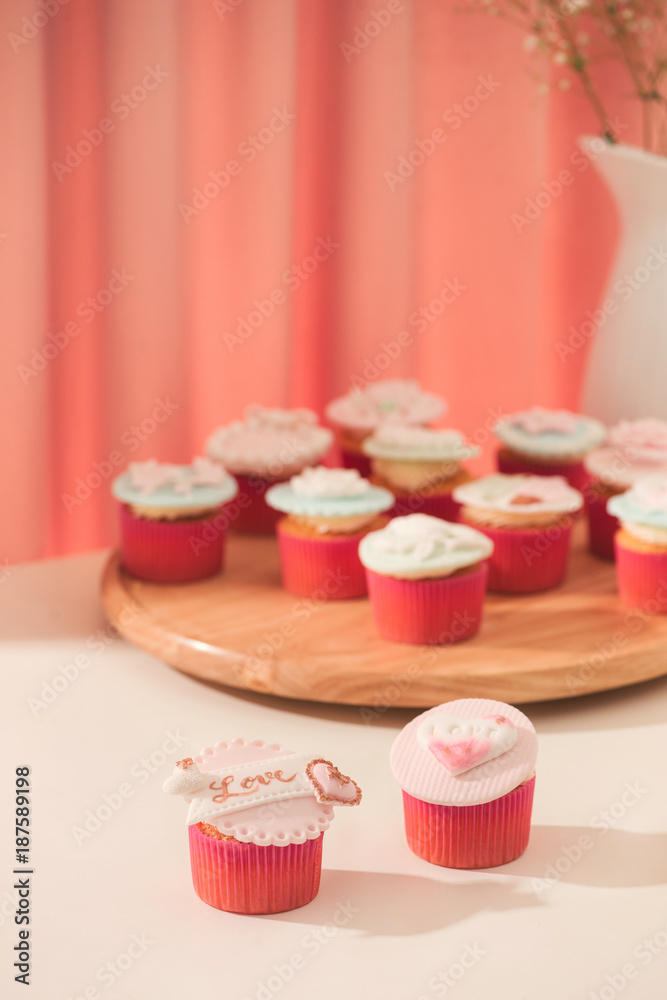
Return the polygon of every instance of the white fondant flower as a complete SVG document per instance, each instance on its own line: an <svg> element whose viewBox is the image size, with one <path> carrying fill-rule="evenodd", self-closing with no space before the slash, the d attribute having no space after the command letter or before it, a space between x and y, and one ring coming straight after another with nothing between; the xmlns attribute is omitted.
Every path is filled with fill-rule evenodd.
<svg viewBox="0 0 667 1000"><path fill-rule="evenodd" d="M635 503L640 507L653 512L667 512L667 476L657 476L648 476L638 481L626 495L628 500Z"/></svg>
<svg viewBox="0 0 667 1000"><path fill-rule="evenodd" d="M526 411L513 415L510 419L511 423L522 428L529 434L557 433L570 434L575 432L577 425L576 415L566 410L550 410L539 407L534 407Z"/></svg>
<svg viewBox="0 0 667 1000"><path fill-rule="evenodd" d="M322 466L313 468L309 467L305 469L298 475L291 478L290 484L294 493L302 496L328 498L356 497L367 493L371 488L370 482L362 478L356 469L327 468Z"/></svg>
<svg viewBox="0 0 667 1000"><path fill-rule="evenodd" d="M608 440L611 445L626 454L631 458L659 461L667 460L667 422L652 417L631 421L622 421L609 431Z"/></svg>

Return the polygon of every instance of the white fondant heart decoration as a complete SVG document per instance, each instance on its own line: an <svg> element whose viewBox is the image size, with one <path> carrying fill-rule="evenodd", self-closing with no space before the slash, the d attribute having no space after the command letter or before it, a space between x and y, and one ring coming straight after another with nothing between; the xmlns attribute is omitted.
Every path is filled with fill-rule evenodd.
<svg viewBox="0 0 667 1000"><path fill-rule="evenodd" d="M322 759L317 759L309 762L306 767L306 776L319 802L346 805L357 805L361 801L362 793L360 788L353 779L344 775L329 761Z"/></svg>
<svg viewBox="0 0 667 1000"><path fill-rule="evenodd" d="M458 775L499 756L511 749L516 743L519 731L503 714L470 719L447 713L425 719L418 731L419 744L430 752L441 765L452 775Z"/></svg>

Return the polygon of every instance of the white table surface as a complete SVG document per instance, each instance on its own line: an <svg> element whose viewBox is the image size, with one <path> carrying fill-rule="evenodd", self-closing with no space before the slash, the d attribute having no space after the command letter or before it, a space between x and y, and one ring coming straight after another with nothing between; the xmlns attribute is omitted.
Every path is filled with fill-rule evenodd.
<svg viewBox="0 0 667 1000"><path fill-rule="evenodd" d="M410 854L403 837L401 796L389 770L388 753L395 734L417 712L391 709L367 722L358 709L288 701L217 688L184 676L106 632L97 587L105 553L96 554L17 567L0 581L3 688L0 851L0 996L45 1000L214 1000L330 998L405 1000L439 997L550 1000L663 999L667 972L667 678L602 695L523 707L538 731L539 753L531 840L525 856L499 870L459 872L434 867ZM280 915L252 917L226 914L199 902L191 886L183 800L160 791L174 760L234 735L264 739L328 757L359 782L365 793L360 809L339 811L325 838L322 882L318 897L307 907ZM13 779L16 765L31 766L33 822L32 984L29 990L13 981L14 911ZM97 831L78 844L74 830L122 785L127 796ZM35 701L77 655L86 666L42 709ZM171 733L182 741L175 752L162 752Z"/></svg>

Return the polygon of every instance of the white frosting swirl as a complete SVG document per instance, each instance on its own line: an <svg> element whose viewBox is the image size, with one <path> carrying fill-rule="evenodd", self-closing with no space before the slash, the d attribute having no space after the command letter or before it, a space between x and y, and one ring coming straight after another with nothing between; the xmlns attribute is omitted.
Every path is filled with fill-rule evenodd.
<svg viewBox="0 0 667 1000"><path fill-rule="evenodd" d="M454 489L453 496L456 501L470 507L521 514L528 513L555 512L559 513L572 512L580 509L583 503L582 495L570 486L563 476L506 475L498 473L464 484Z"/></svg>
<svg viewBox="0 0 667 1000"><path fill-rule="evenodd" d="M510 423L521 428L531 434L541 434L551 432L566 434L571 434L575 432L577 427L577 420L575 414L566 410L549 410L536 406L531 409L514 415L509 418Z"/></svg>
<svg viewBox="0 0 667 1000"><path fill-rule="evenodd" d="M231 471L244 475L257 475L275 479L284 479L319 460L329 448L333 439L331 431L317 424L317 415L308 409L284 410L267 408L254 404L246 408L244 421L237 421L218 429L209 439L206 447L208 455L215 460L221 462Z"/></svg>
<svg viewBox="0 0 667 1000"><path fill-rule="evenodd" d="M637 460L646 462L667 463L667 421L651 418L645 418L632 421L622 421L609 430L608 439L611 446L627 455L630 460Z"/></svg>
<svg viewBox="0 0 667 1000"><path fill-rule="evenodd" d="M476 563L489 557L493 550L493 543L486 535L466 525L450 523L438 518L423 514L414 514L395 518L384 528L370 533L363 538L359 547L359 556L363 565L377 573L403 579L418 579L447 576L459 569Z"/></svg>
<svg viewBox="0 0 667 1000"><path fill-rule="evenodd" d="M298 475L291 478L290 485L295 494L306 497L325 498L357 497L367 494L371 488L370 482L362 477L356 469L330 468L320 466L306 468Z"/></svg>
<svg viewBox="0 0 667 1000"><path fill-rule="evenodd" d="M363 388L355 388L346 395L338 398L329 403L326 409L327 417L336 424L361 430L371 430L388 420L409 424L427 424L438 418L446 409L446 402L437 395L423 391L416 380L393 379L376 381Z"/></svg>
<svg viewBox="0 0 667 1000"><path fill-rule="evenodd" d="M371 457L408 461L443 461L456 462L476 456L480 449L466 444L464 436L458 430L448 429L438 429L389 423L385 423L375 430L373 434L364 440L362 450Z"/></svg>

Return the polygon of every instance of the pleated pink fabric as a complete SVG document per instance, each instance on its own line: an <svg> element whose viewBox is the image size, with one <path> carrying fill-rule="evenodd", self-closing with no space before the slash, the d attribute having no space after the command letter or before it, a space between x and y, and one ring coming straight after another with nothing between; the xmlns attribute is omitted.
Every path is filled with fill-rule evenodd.
<svg viewBox="0 0 667 1000"><path fill-rule="evenodd" d="M0 65L0 128L9 154L0 160L0 304L5 341L0 377L3 472L1 557L12 561L100 547L116 540L116 518L107 486L112 475L134 458L189 461L215 426L238 417L247 401L321 408L355 381L412 376L449 399L448 421L485 445L479 470L492 466L490 428L497 415L534 404L576 406L589 341L561 360L558 351L598 302L618 230L613 204L597 176L577 159L576 136L597 126L584 101L572 93L539 98L523 54L521 35L510 26L439 0L367 4L352 0L89 0L81 2L6 0L0 10L6 53ZM525 223L527 207L567 168L574 180ZM627 126L622 139L635 141L638 107L608 100ZM601 88L605 98L630 91L611 69Z"/></svg>

